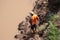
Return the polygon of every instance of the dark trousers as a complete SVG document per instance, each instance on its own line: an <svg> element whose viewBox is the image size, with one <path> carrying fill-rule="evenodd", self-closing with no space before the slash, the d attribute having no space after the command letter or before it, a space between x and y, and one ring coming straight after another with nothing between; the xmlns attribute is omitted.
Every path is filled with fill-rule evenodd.
<svg viewBox="0 0 60 40"><path fill-rule="evenodd" d="M34 25L31 25L31 29L34 30L35 27L36 30L36 24L32 24Z"/></svg>

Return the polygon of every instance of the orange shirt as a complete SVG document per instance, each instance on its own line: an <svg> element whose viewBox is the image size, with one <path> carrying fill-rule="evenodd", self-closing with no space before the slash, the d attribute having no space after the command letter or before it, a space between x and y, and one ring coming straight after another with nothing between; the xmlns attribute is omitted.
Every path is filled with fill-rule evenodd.
<svg viewBox="0 0 60 40"><path fill-rule="evenodd" d="M35 13L32 17L32 24L36 24L38 17Z"/></svg>

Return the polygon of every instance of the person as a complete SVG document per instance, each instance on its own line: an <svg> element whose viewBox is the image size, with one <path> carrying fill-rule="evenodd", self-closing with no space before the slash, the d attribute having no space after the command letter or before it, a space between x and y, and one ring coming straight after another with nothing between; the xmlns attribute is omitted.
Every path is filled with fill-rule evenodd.
<svg viewBox="0 0 60 40"><path fill-rule="evenodd" d="M30 23L31 21L31 28L34 34L35 33L36 33L37 24L38 18L37 14L36 14L33 12L31 12L31 16L32 14L31 18Z"/></svg>

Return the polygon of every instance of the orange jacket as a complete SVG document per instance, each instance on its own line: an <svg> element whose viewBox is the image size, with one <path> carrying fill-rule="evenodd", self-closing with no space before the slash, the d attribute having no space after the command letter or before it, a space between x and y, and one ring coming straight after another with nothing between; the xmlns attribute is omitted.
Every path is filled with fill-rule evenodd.
<svg viewBox="0 0 60 40"><path fill-rule="evenodd" d="M35 13L32 17L32 24L36 24L38 17Z"/></svg>

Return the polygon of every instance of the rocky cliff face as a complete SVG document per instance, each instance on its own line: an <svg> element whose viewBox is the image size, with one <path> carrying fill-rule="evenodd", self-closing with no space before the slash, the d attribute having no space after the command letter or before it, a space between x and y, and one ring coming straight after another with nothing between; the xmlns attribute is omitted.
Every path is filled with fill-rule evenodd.
<svg viewBox="0 0 60 40"><path fill-rule="evenodd" d="M47 22L47 19L50 17L51 14L52 14L52 12L54 13L53 11L54 11L53 5L55 5L55 4L58 5L58 2L53 2L54 0L37 0L35 2L36 5L34 7L33 10L32 10L33 12L37 13L38 16L39 16L39 21L38 21L39 23L38 26L42 25L42 28L43 30L42 30L36 33L36 34L33 34L32 31L30 27L31 27L31 24L29 22L31 16L30 14L25 18L25 20L22 21L21 23L19 23L19 25L18 25L18 31L20 32L17 35L15 35L15 38L19 40L44 40L44 36L46 36L46 30L45 29L47 29L47 28L44 28L44 26L46 26L46 24L45 23ZM55 8L56 6L54 6ZM53 11L51 11L53 9ZM49 26L47 25L47 26ZM52 2L52 3L51 3ZM50 3L51 3L51 4ZM49 4L50 4L50 5ZM60 6L60 5L59 5ZM52 7L52 8L51 7ZM50 9L51 8L51 9ZM58 10L58 9L57 9ZM57 11L56 11L57 12ZM44 28L44 29L43 28Z"/></svg>

